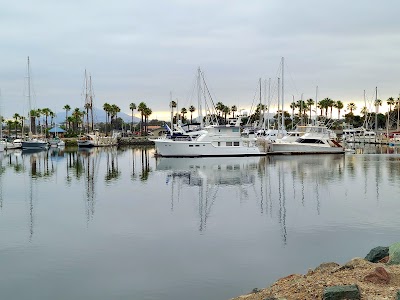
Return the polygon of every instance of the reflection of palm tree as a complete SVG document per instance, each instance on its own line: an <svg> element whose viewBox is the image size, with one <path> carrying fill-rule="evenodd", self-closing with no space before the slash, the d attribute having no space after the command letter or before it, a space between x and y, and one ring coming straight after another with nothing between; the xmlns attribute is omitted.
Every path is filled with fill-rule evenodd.
<svg viewBox="0 0 400 300"><path fill-rule="evenodd" d="M114 179L118 179L121 173L119 170L118 165L118 159L117 154L116 156L111 149L111 153L107 153L106 173L105 181L110 181Z"/></svg>

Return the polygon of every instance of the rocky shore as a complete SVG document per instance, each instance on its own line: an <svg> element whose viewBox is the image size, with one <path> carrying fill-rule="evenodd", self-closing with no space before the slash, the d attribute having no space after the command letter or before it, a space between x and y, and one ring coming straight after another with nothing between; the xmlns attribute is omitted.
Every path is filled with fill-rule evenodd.
<svg viewBox="0 0 400 300"><path fill-rule="evenodd" d="M387 247L377 247L371 250L365 258L355 258L343 265L332 262L322 264L315 269L311 269L305 274L292 274L278 280L268 288L262 289L254 289L251 293L234 298L231 300L295 300L322 299L326 300L353 299L365 299L372 300L395 299L400 300L400 242Z"/></svg>

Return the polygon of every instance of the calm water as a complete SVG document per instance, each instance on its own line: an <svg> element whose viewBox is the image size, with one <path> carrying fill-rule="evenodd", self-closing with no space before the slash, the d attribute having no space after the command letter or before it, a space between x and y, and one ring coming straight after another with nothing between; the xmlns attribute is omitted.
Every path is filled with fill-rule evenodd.
<svg viewBox="0 0 400 300"><path fill-rule="evenodd" d="M161 299L165 300L196 299L226 299L269 285L278 278L296 272L304 273L323 262L332 261L343 263L356 256L365 256L372 247L400 241L400 153L399 149L371 147L357 149L357 154L309 156L283 156L254 158L155 159L153 148L95 149L88 151L60 151L56 149L37 153L12 152L2 154L0 170L0 288L2 299Z"/></svg>

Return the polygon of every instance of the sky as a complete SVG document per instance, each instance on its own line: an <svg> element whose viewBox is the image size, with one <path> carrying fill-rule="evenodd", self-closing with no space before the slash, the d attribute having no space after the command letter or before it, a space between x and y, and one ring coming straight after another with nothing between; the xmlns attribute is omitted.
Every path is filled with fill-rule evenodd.
<svg viewBox="0 0 400 300"><path fill-rule="evenodd" d="M373 1L369 0L255 0L247 1L189 0L183 1L149 0L145 1L123 0L107 1L103 0L87 1L20 0L3 2L0 11L0 106L4 117L10 117L15 113L26 115L29 109L27 86L27 57L30 56L32 108L49 108L55 112L62 112L64 105L69 104L72 108L84 106L84 70L91 74L94 93L94 106L101 108L105 102L118 105L124 113L130 114L129 104L144 102L154 111L150 118L168 119L170 95L182 107L197 106L197 98L192 95L198 66L203 71L214 102L221 102L229 106L235 105L240 109L250 109L257 100L258 81L261 77L265 83L271 77L272 87L276 86L277 77L282 77L279 71L282 56L284 59L284 102L287 109L292 100L329 98L342 101L345 105L355 101L359 112L365 103L372 112L376 86L378 91L378 98L384 101L381 111L387 110L386 101L389 97L397 98L400 92L400 2L396 0ZM271 88L271 110L277 103L277 89Z"/></svg>

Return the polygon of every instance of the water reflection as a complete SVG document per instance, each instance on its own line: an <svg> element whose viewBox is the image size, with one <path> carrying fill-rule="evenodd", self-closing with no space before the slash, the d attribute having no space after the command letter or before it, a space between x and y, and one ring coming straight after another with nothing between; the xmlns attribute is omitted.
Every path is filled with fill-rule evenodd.
<svg viewBox="0 0 400 300"><path fill-rule="evenodd" d="M158 158L156 168L159 171L167 171L166 182L171 188L171 210L174 210L174 203L180 201L180 194L184 185L195 189L191 193L197 200L198 205L199 227L199 231L206 230L207 222L213 206L217 198L220 197L219 191L227 187L238 187L239 199L244 199L248 198L248 190L250 187L254 188L258 169L263 158L255 157L246 157L243 158Z"/></svg>
<svg viewBox="0 0 400 300"><path fill-rule="evenodd" d="M287 226L291 214L289 208L296 207L297 211L311 209L314 215L319 216L323 213L324 203L332 193L343 193L342 197L346 199L352 194L353 185L361 183L360 194L366 201L372 194L377 203L382 200L383 188L388 182L394 184L400 176L400 168L392 166L399 163L400 159L397 155L356 155L278 156L258 157L224 158L154 158L152 154L154 149L149 147L129 148L118 148L114 147L71 150L54 148L37 152L15 151L5 152L0 160L0 210L4 204L3 193L4 189L3 180L9 170L14 174L26 174L29 178L26 189L30 212L31 237L33 235L35 204L38 200L39 182L54 182L61 179L65 187L76 187L85 205L85 214L87 222L93 219L96 209L96 200L99 188L112 188L123 181L125 177L140 189L143 182L148 181L155 187L160 186L159 175L165 176L163 180L168 187L171 212L182 199L194 198L197 211L198 230L204 233L216 203L228 200L237 203L247 203L252 202L256 204L257 212L280 224L282 241L286 244L289 236Z"/></svg>

